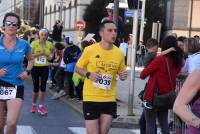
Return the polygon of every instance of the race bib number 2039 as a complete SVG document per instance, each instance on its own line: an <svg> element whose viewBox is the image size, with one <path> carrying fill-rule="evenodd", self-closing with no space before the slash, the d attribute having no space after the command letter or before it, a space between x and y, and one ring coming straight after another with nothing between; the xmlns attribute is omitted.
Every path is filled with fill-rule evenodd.
<svg viewBox="0 0 200 134"><path fill-rule="evenodd" d="M0 100L4 100L17 98L16 97L17 87L8 87L0 86Z"/></svg>
<svg viewBox="0 0 200 134"><path fill-rule="evenodd" d="M101 73L101 78L97 81L99 82L94 82L93 85L98 88L105 90L110 90L112 85L112 77L113 79L112 75L102 74Z"/></svg>

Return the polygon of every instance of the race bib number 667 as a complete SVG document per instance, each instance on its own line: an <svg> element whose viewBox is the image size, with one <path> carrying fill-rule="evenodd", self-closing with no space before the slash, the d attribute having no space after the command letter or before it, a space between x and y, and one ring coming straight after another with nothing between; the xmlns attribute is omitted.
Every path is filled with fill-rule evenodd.
<svg viewBox="0 0 200 134"><path fill-rule="evenodd" d="M105 90L107 90L111 89L112 83L112 77L113 79L112 75L102 74L101 73L101 78L97 81L99 82L94 82L93 85L98 88Z"/></svg>
<svg viewBox="0 0 200 134"><path fill-rule="evenodd" d="M17 88L15 87L6 87L0 86L0 99L3 100L12 99L16 98L16 96Z"/></svg>

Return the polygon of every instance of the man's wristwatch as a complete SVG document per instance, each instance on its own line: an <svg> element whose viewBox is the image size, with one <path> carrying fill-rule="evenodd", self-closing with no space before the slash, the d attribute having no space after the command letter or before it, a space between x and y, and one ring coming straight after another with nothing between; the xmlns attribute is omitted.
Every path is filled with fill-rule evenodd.
<svg viewBox="0 0 200 134"><path fill-rule="evenodd" d="M88 73L87 71L86 76L89 80L89 76L92 74L89 72Z"/></svg>
<svg viewBox="0 0 200 134"><path fill-rule="evenodd" d="M27 75L30 75L31 71L32 70L26 70Z"/></svg>

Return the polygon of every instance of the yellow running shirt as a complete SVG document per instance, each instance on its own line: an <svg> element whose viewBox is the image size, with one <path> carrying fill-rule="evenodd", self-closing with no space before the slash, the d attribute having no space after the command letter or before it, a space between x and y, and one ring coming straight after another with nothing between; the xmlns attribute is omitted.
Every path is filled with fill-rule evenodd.
<svg viewBox="0 0 200 134"><path fill-rule="evenodd" d="M50 55L51 51L54 47L52 43L48 41L46 41L45 48L44 47L45 51L45 55L41 56L35 57L34 61L34 65L32 66L48 66L48 55ZM44 51L43 50L40 44L39 45L39 40L36 40L31 43L32 51L33 54L40 52Z"/></svg>
<svg viewBox="0 0 200 134"><path fill-rule="evenodd" d="M102 49L99 43L97 43L85 48L83 53L76 65L77 67L82 68L86 68L88 72L98 72L100 73L102 78L96 83L91 80L86 78L84 82L83 93L83 101L102 102L111 102L116 101L116 75L117 73L125 71L125 67L124 58L123 54L120 49L113 45L113 48L110 50L106 50Z"/></svg>

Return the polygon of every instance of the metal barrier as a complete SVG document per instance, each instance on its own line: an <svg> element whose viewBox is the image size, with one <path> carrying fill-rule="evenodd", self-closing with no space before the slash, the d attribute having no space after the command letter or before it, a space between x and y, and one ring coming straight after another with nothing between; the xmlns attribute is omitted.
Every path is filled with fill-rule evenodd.
<svg viewBox="0 0 200 134"><path fill-rule="evenodd" d="M172 110L170 110L169 115L169 121L170 133L173 134L187 134L187 126L175 113L174 114ZM176 82L176 93L178 94L187 76L183 75L181 75L177 77Z"/></svg>

